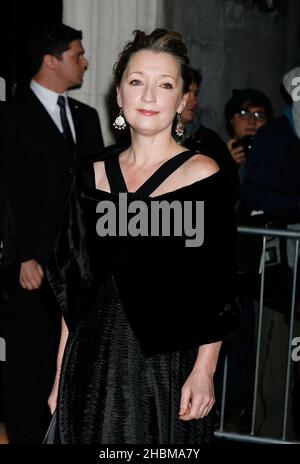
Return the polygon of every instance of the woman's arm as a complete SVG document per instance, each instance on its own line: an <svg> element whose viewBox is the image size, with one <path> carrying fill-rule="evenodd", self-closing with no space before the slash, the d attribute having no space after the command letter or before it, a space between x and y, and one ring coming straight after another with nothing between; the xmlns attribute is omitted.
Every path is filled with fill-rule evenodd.
<svg viewBox="0 0 300 464"><path fill-rule="evenodd" d="M57 365L55 378L51 393L48 399L48 405L52 414L53 414L56 408L59 383L61 367L64 352L68 336L68 329L65 322L63 317L62 316L61 327L61 334L60 341L57 358Z"/></svg>
<svg viewBox="0 0 300 464"><path fill-rule="evenodd" d="M181 391L181 400L180 404L179 419L187 421L193 419L198 419L207 416L215 402L214 388L213 379L222 342L216 342L200 346L198 352L197 358L194 365L193 369L184 384Z"/></svg>

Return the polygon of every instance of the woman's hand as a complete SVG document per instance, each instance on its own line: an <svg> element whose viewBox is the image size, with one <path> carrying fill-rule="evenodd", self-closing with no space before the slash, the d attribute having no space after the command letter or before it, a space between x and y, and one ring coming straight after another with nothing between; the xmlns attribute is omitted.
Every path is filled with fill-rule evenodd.
<svg viewBox="0 0 300 464"><path fill-rule="evenodd" d="M181 392L181 398L179 415L179 419L186 421L194 419L199 419L208 415L214 404L215 400L213 380L213 374L205 370L201 370L193 369L183 386Z"/></svg>

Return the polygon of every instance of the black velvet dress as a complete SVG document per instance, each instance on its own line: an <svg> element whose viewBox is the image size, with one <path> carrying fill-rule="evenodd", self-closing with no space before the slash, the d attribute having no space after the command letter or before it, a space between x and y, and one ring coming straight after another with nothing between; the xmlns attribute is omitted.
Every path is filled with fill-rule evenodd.
<svg viewBox="0 0 300 464"><path fill-rule="evenodd" d="M63 361L57 410L45 442L68 444L198 444L211 441L213 433L210 415L204 419L185 422L178 419L181 389L195 362L199 345L225 338L236 329L238 316L234 300L233 288L234 264L226 263L227 275L219 285L221 268L223 273L225 256L219 255L220 270L206 264L210 247L187 248L180 237L134 237L130 236L98 237L95 226L99 215L95 209L101 202L110 201L120 207L120 192L127 192L118 161L119 147L106 150L106 171L112 193L95 190L92 163L85 171L80 182L79 197L76 202L71 200L60 235L49 263L48 278L59 300L70 332ZM206 212L207 234L220 224L219 216L211 222L209 210L217 214L213 207L218 196L221 202L222 216L230 211L225 228L213 233L221 240L227 240L226 253L234 261L235 230L231 205L220 197L222 182L219 173L181 189L156 197L148 197L162 181L193 153L185 152L164 165L134 194L128 194L129 202L143 199L148 206L154 200L194 199L213 201ZM211 298L213 309L207 311L207 302ZM212 296L211 287L219 295L216 299ZM208 285L208 279L216 280Z"/></svg>

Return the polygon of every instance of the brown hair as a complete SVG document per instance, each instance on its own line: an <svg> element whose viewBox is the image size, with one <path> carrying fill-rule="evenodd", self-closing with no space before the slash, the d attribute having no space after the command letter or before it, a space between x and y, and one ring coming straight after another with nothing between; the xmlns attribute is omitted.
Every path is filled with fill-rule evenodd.
<svg viewBox="0 0 300 464"><path fill-rule="evenodd" d="M188 93L192 80L192 74L189 65L190 61L188 55L187 56L188 50L184 42L180 33L163 29L156 29L146 36L145 32L138 30L133 31L134 37L133 41L127 43L124 49L119 55L119 59L115 64L113 69L115 82L118 86L122 79L123 74L133 54L141 50L148 50L159 53L168 53L175 57L181 66L181 75L183 79L183 92Z"/></svg>

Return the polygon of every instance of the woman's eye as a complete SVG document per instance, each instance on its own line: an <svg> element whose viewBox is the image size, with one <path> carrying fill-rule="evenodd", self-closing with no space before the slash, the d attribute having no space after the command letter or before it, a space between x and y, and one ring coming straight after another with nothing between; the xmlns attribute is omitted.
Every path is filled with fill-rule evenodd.
<svg viewBox="0 0 300 464"><path fill-rule="evenodd" d="M141 85L141 81L140 81L136 79L133 79L135 80L130 81L130 85L137 86L137 85Z"/></svg>
<svg viewBox="0 0 300 464"><path fill-rule="evenodd" d="M161 85L162 87L168 89L172 89L173 87L171 83L165 83Z"/></svg>

